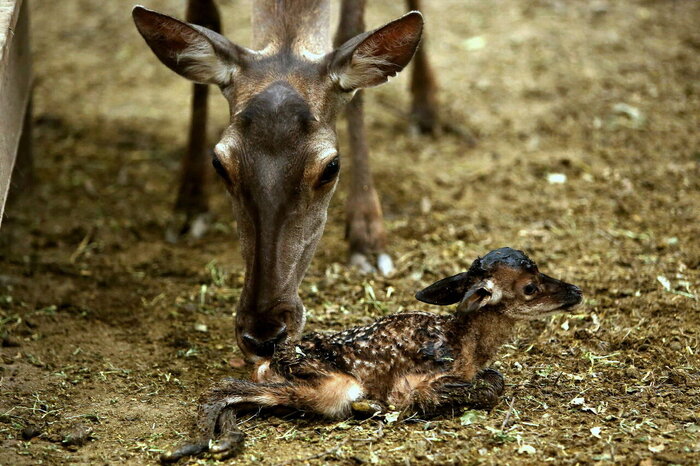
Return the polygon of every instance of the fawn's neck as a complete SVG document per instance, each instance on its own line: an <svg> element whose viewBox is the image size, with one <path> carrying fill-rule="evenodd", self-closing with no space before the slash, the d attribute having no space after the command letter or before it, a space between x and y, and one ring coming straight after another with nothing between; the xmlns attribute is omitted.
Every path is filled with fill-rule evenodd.
<svg viewBox="0 0 700 466"><path fill-rule="evenodd" d="M499 348L511 335L515 320L496 309L488 308L472 312L456 314L453 318L452 325L452 333L454 340L459 348L460 356L456 362L458 370L469 380L487 365L495 356Z"/></svg>

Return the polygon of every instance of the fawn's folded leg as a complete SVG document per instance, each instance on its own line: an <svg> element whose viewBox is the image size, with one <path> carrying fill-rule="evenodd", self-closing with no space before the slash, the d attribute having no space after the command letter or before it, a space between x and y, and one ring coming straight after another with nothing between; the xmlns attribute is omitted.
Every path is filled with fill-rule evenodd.
<svg viewBox="0 0 700 466"><path fill-rule="evenodd" d="M467 407L490 410L498 403L504 390L504 383L502 375L493 369L487 369L480 372L473 380L467 380L457 375L448 375L432 381L416 388L413 394L411 408L428 415L437 415L447 413L461 407Z"/></svg>
<svg viewBox="0 0 700 466"><path fill-rule="evenodd" d="M174 462L183 457L209 453L216 459L224 459L235 455L242 450L245 435L237 427L236 415L242 412L258 411L277 412L278 410L313 413L331 418L344 416L351 412L351 404L361 398L363 392L362 388L354 377L341 373L332 373L304 383L258 383L229 378L215 385L204 393L201 398L196 421L196 432L191 438L196 439L162 455L161 462Z"/></svg>

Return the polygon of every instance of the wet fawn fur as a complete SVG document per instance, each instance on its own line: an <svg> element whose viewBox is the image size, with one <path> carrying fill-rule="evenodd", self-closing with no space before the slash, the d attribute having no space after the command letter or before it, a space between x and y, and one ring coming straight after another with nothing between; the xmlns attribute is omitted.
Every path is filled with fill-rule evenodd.
<svg viewBox="0 0 700 466"><path fill-rule="evenodd" d="M353 328L337 333L311 333L296 342L286 343L277 348L272 358L257 365L252 381L225 379L203 395L197 420L200 438L209 439L234 432L242 439L235 427L235 414L242 411L280 408L335 418L349 416L354 401L373 400L401 410L411 410L427 415L439 414L463 406L489 409L496 404L504 389L503 378L497 371L485 368L509 336L516 321L535 318L573 308L582 301L582 293L578 287L544 275L523 252L507 248L501 248L475 260L468 271L436 282L415 295L420 301L441 305L460 303L451 315L440 315L424 312L405 312L384 317L367 326Z"/></svg>

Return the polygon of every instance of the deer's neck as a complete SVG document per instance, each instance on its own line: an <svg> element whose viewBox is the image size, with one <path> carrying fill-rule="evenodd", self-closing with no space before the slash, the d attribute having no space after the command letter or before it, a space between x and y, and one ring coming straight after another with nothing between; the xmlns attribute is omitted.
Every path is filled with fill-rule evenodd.
<svg viewBox="0 0 700 466"><path fill-rule="evenodd" d="M478 311L455 315L452 320L452 337L459 348L460 357L457 361L458 370L467 378L471 378L488 364L496 355L501 345L507 341L511 334L516 321L493 309L483 309Z"/></svg>
<svg viewBox="0 0 700 466"><path fill-rule="evenodd" d="M295 0L291 1L269 0L259 0L253 3L253 47L257 50L267 50L271 52L278 52L286 48L299 55L310 54L320 55L330 51L330 0Z"/></svg>

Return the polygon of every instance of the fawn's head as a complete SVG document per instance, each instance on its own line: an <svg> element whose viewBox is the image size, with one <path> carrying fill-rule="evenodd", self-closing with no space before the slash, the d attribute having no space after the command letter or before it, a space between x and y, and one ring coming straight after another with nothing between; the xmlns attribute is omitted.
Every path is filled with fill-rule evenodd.
<svg viewBox="0 0 700 466"><path fill-rule="evenodd" d="M304 309L298 294L298 289L325 226L328 205L337 183L340 165L335 126L336 116L358 89L379 85L403 69L411 59L420 41L423 24L421 13L412 12L380 28L357 36L331 52L323 50L329 39L319 38L319 31L327 33L325 2L259 2L257 34L266 39L257 52L235 44L214 31L139 7L134 8L133 15L137 28L158 58L173 71L196 82L219 86L230 105L230 122L214 150L213 165L225 184L233 202L246 269L245 282L236 315L236 335L239 346L247 357L270 356L277 345L289 337L300 336L304 323Z"/></svg>
<svg viewBox="0 0 700 466"><path fill-rule="evenodd" d="M539 272L537 265L521 251L508 248L501 248L490 252L485 256L474 261L468 271L441 280L418 292L415 298L431 304L446 305L458 303L458 312L472 312L487 306L496 308L509 317L520 319L533 319L571 309L582 302L582 292L577 286L555 279Z"/></svg>

